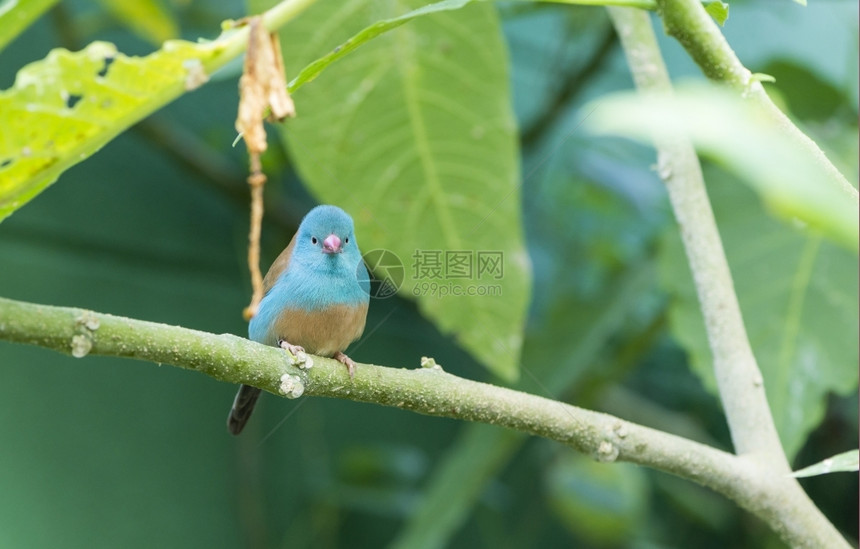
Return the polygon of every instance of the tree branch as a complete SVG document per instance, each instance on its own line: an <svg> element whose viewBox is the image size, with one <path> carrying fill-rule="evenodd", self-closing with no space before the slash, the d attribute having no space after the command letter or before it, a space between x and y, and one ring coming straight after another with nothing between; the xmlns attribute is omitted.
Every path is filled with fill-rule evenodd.
<svg viewBox="0 0 860 549"><path fill-rule="evenodd" d="M360 363L352 380L338 361L314 356L314 368L302 371L288 364L283 351L228 334L220 335L71 308L37 305L0 298L0 340L37 345L78 357L94 354L140 359L195 370L225 382L250 384L282 396L308 395L334 397L398 407L424 414L494 424L555 440L603 461L622 460L644 465L700 483L722 493L765 520L786 537L800 546L836 547L840 536L821 537L816 529L806 532L812 521L808 508L797 504L796 494L790 493L794 480L752 461L689 440L603 414L529 394L456 377L436 368L396 369Z"/></svg>
<svg viewBox="0 0 860 549"><path fill-rule="evenodd" d="M697 156L691 143L683 136L656 141L659 173L666 185L692 271L714 361L714 369L736 452L772 474L787 498L779 516L761 515L793 547L831 547L846 546L845 540L809 499L797 483L788 476L790 468L782 448L767 401L762 377L748 340L728 265L710 205ZM648 14L642 11L623 8L607 8L619 35L637 88L643 93L671 93L671 83L651 26Z"/></svg>
<svg viewBox="0 0 860 549"><path fill-rule="evenodd" d="M707 194L696 152L686 136L678 136L674 139L656 142L659 173L666 185L694 279L714 360L714 370L735 448L738 454L754 454L782 472L789 472L790 468L782 449L767 401L761 373L749 343L728 264ZM647 13L610 8L609 12L618 33L637 87L643 93L671 93L671 85Z"/></svg>
<svg viewBox="0 0 860 549"><path fill-rule="evenodd" d="M858 205L858 192L830 161L816 143L802 132L771 100L761 83L740 61L713 20L706 12L701 2L694 0L657 0L658 8L667 34L676 38L702 70L708 78L728 84L767 115L772 123L792 139L816 161L829 176L827 183L840 187L854 203Z"/></svg>

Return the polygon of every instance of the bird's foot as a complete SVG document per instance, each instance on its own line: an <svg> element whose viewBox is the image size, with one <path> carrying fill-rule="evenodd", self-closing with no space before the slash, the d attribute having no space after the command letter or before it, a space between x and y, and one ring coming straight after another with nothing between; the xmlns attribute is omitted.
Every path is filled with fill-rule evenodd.
<svg viewBox="0 0 860 549"><path fill-rule="evenodd" d="M356 367L355 362L342 352L339 351L332 357L336 360L340 362L346 366L349 374L350 378L354 377Z"/></svg>
<svg viewBox="0 0 860 549"><path fill-rule="evenodd" d="M313 362L310 356L308 356L303 347L297 345L293 345L284 340L278 340L278 346L287 351L290 355L290 363L302 369L308 369L313 366Z"/></svg>

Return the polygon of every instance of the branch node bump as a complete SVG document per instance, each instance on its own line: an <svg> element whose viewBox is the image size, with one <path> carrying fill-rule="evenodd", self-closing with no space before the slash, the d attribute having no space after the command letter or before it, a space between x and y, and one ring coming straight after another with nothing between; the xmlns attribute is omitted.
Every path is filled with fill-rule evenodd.
<svg viewBox="0 0 860 549"><path fill-rule="evenodd" d="M301 396L304 392L304 385L302 381L297 375L285 374L280 378L279 391L285 396L291 399L295 399Z"/></svg>

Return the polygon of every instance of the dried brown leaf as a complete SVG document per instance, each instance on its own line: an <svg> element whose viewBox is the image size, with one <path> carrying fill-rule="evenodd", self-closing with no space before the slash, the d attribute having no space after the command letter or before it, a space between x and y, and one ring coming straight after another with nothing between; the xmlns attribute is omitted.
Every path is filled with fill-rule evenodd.
<svg viewBox="0 0 860 549"><path fill-rule="evenodd" d="M270 110L274 119L283 120L286 116L295 116L295 108L286 88L286 80L279 43L276 35L267 32L260 16L249 18L249 40L242 77L239 82L240 100L235 128L242 134L250 155L264 152L267 147L263 118L266 111Z"/></svg>

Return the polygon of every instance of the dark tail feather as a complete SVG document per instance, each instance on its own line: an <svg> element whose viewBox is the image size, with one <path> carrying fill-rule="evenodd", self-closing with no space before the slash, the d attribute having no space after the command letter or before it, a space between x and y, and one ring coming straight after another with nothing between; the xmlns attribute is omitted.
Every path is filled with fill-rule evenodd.
<svg viewBox="0 0 860 549"><path fill-rule="evenodd" d="M261 393L261 389L242 384L236 396L228 418L227 426L231 434L235 435L239 435L252 414L255 404Z"/></svg>

